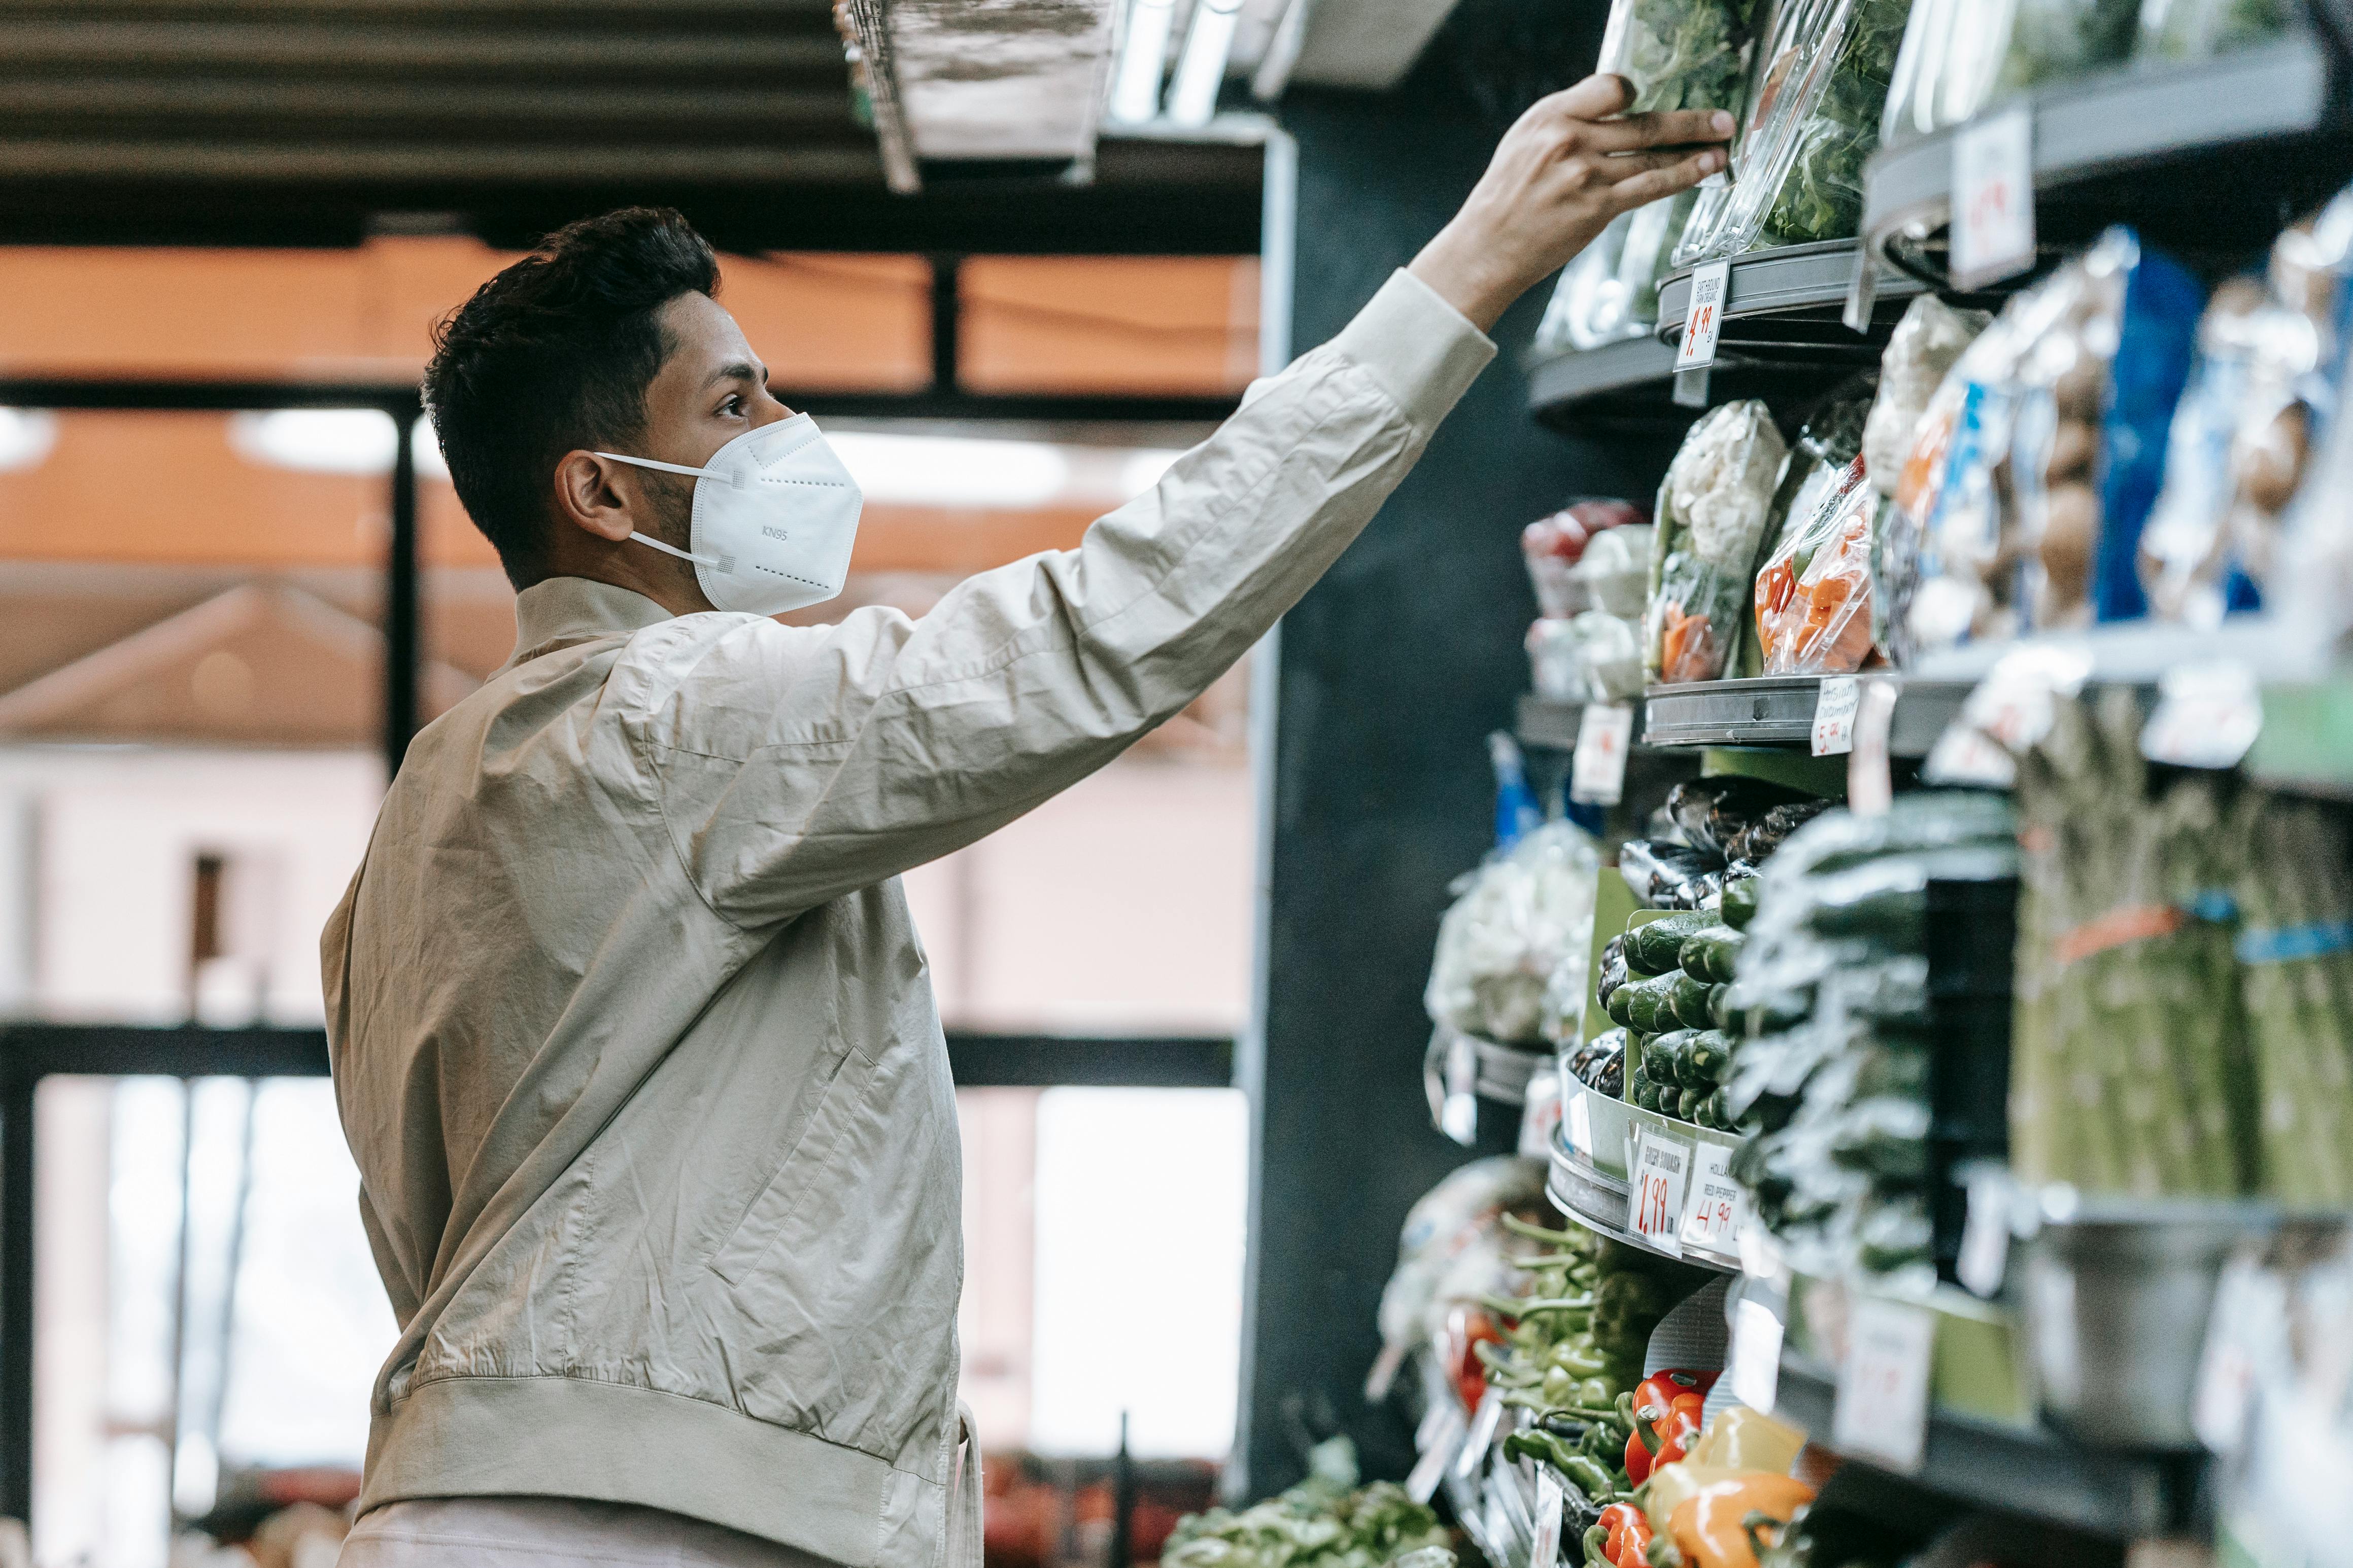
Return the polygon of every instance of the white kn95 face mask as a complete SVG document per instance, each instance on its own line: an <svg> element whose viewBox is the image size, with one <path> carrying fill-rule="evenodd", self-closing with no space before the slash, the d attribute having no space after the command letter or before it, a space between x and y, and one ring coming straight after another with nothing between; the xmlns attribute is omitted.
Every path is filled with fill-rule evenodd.
<svg viewBox="0 0 2353 1568"><path fill-rule="evenodd" d="M611 452L595 454L630 465L694 477L690 550L681 550L633 530L630 539L691 563L704 595L718 609L771 616L830 599L842 592L863 501L860 488L808 414L799 414L745 432L727 442L700 468Z"/></svg>

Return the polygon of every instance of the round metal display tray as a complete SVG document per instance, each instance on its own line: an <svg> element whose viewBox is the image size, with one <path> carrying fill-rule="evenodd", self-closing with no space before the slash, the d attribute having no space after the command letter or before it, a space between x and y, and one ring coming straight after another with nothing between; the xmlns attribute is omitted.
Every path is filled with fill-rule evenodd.
<svg viewBox="0 0 2353 1568"><path fill-rule="evenodd" d="M1782 676L1651 687L1646 695L1642 721L1644 743L1654 747L1809 746L1822 676ZM1903 758L1924 757L1958 712L1971 688L1971 682L1905 679L1901 688L1890 733L1889 754Z"/></svg>
<svg viewBox="0 0 2353 1568"><path fill-rule="evenodd" d="M1718 348L1718 355L1839 366L1875 365L1885 336L1923 286L1911 277L1882 278L1877 281L1871 333L1858 333L1841 320L1862 253L1859 242L1849 238L1760 250L1731 258ZM1690 306L1692 268L1672 273L1661 283L1659 331L1662 342L1679 343Z"/></svg>

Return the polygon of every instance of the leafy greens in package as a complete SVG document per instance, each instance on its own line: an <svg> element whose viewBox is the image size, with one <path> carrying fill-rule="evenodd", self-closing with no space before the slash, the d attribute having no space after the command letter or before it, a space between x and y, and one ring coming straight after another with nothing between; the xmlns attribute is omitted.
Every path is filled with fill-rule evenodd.
<svg viewBox="0 0 2353 1568"><path fill-rule="evenodd" d="M1547 351L1590 350L1611 342L1650 335L1657 326L1659 282L1671 268L1672 257L1696 196L1687 192L1615 217L1601 237L1564 270L1537 332L1538 347Z"/></svg>
<svg viewBox="0 0 2353 1568"><path fill-rule="evenodd" d="M1633 111L1737 109L1744 81L1757 0L1613 0L1596 69L1626 77L1633 89Z"/></svg>
<svg viewBox="0 0 2353 1568"><path fill-rule="evenodd" d="M1727 184L1704 191L1676 252L1679 265L1755 248L1852 237L1857 233L1862 211L1863 164L1878 143L1881 120L1913 0L1786 0L1759 45Z"/></svg>
<svg viewBox="0 0 2353 1568"><path fill-rule="evenodd" d="M2133 54L2142 24L2143 0L1915 0L1888 93L1881 139L1892 145L1958 123L1999 101L2042 83L2073 79L2125 60Z"/></svg>

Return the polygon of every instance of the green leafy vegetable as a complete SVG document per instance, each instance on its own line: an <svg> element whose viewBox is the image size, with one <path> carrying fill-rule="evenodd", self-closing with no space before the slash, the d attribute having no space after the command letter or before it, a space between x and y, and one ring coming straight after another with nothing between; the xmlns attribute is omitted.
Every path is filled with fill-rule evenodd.
<svg viewBox="0 0 2353 1568"><path fill-rule="evenodd" d="M1604 43L1600 69L1625 76L1635 89L1634 110L1736 109L1742 92L1754 0L1617 0Z"/></svg>

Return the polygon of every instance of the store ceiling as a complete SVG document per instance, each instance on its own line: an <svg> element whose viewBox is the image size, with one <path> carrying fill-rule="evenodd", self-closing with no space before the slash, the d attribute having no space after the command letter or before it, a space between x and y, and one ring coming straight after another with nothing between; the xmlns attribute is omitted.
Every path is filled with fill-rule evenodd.
<svg viewBox="0 0 2353 1568"><path fill-rule="evenodd" d="M891 195L873 132L860 121L828 0L13 0L0 14L0 242L349 245L375 232L470 232L496 245L520 246L571 217L634 201L676 204L730 248L1004 251L1245 251L1256 248L1260 159L1256 147L1163 142L1105 143L1090 186L1060 181L1049 168L1002 180L946 183L914 198ZM1077 89L1109 36L1109 0L940 0L922 11L938 54L920 53L923 89L985 89L1027 73L1056 125L1003 138L1002 148L1054 147L1082 138L1096 94ZM1001 30L989 52L965 47L989 17Z"/></svg>

